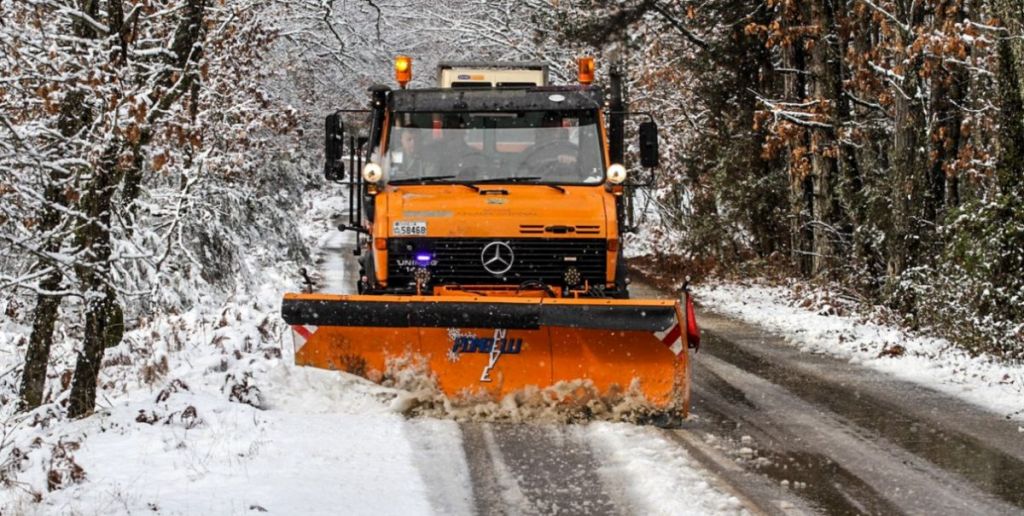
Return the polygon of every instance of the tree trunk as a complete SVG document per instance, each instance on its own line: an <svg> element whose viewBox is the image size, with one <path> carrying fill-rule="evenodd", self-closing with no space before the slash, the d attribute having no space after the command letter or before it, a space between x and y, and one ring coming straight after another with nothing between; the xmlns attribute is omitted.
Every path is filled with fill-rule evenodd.
<svg viewBox="0 0 1024 516"><path fill-rule="evenodd" d="M957 201L956 182L950 166L957 158L960 147L960 130L963 118L961 108L964 98L964 85L967 79L966 74L962 66L950 63L945 63L935 69L931 76L930 112L932 117L931 124L931 149L927 180L927 187L924 198L924 217L932 223L938 223L946 209ZM946 0L935 7L935 24L943 34L952 34L956 29L956 24L962 22L963 16L959 0Z"/></svg>
<svg viewBox="0 0 1024 516"><path fill-rule="evenodd" d="M1017 93L1022 88L1010 42L1004 38L998 43L999 62L998 85L1001 98L999 113L999 130L998 135L999 157L997 165L997 177L1001 195L1018 196L1024 194L1024 181L1022 177L1024 173L1024 103Z"/></svg>
<svg viewBox="0 0 1024 516"><path fill-rule="evenodd" d="M68 415L73 418L82 417L91 413L95 405L97 381L104 350L114 334L118 342L123 328L116 328L109 323L113 315L120 312L121 308L115 294L109 284L109 260L111 253L111 238L110 225L114 194L123 174L116 164L123 148L115 143L106 152L100 166L94 172L94 178L81 200L80 209L85 219L76 237L77 248L86 250L84 262L76 266L76 273L86 298L85 331L83 348L78 357L72 385Z"/></svg>
<svg viewBox="0 0 1024 516"><path fill-rule="evenodd" d="M42 292L37 297L33 326L26 352L20 395L22 410L30 410L37 407L42 403L45 390L45 383L56 320L62 298L51 293L59 290L64 276L58 272L52 272L41 281L39 287ZM47 234L56 230L63 220L63 213L68 204L65 193L68 177L62 172L52 168L44 194L45 205L39 226L40 234ZM76 90L67 95L61 105L58 128L62 136L69 138L76 134L91 121L91 113L85 102L84 91ZM60 250L61 235L53 235L44 245L44 251L51 254ZM41 260L35 268L45 268L50 265Z"/></svg>
<svg viewBox="0 0 1024 516"><path fill-rule="evenodd" d="M154 99L155 105L134 142L119 140L110 144L81 203L80 210L85 218L76 238L79 249L87 250L88 263L75 267L82 289L88 294L84 343L78 358L72 385L68 415L73 418L86 416L94 410L98 378L105 348L119 344L123 335L123 309L110 284L111 214L115 206L114 195L121 185L120 207L130 213L140 190L146 147L153 136L153 126L194 83L197 72L187 68L199 59L195 44L202 38L205 0L189 0L176 29L172 47L173 61L156 82L168 89ZM122 23L120 0L110 0L111 24ZM124 44L124 32L115 25L111 25L113 31L123 34L120 45ZM176 84L173 79L178 74L185 74Z"/></svg>
<svg viewBox="0 0 1024 516"><path fill-rule="evenodd" d="M837 38L834 14L828 1L814 1L811 7L811 16L818 35L811 53L810 71L814 79L814 98L824 116L818 118L831 127L813 129L811 140L812 148L812 171L814 211L814 224L812 276L834 274L834 260L841 244L840 228L842 216L836 193L836 184L839 176L838 157L841 152L837 142L839 118L836 110L842 101L838 53L835 44Z"/></svg>
<svg viewBox="0 0 1024 516"><path fill-rule="evenodd" d="M899 88L892 91L894 102L893 176L892 207L892 234L889 240L888 274L891 280L896 280L904 271L916 265L920 250L921 237L920 208L923 203L925 164L921 151L924 144L923 131L925 124L922 106L918 96L921 87L919 75L922 57L918 54L906 56L906 64L900 72L903 77ZM910 28L907 32L897 31L898 47L909 50L914 38L913 31L917 29L923 18L923 6L916 2L904 18L910 20Z"/></svg>
<svg viewBox="0 0 1024 516"><path fill-rule="evenodd" d="M53 333L61 299L61 297L55 295L39 294L37 298L33 325L25 358L20 397L22 410L30 410L36 408L42 403L45 389L45 383L53 337ZM45 291L55 291L60 286L62 278L60 274L54 273L45 278L40 284L40 288Z"/></svg>
<svg viewBox="0 0 1024 516"><path fill-rule="evenodd" d="M99 372L101 368L104 350L108 347L119 343L123 335L123 324L118 324L122 313L120 305L112 289L105 288L100 299L89 300L87 306L84 343L82 352L79 354L73 379L68 410L68 416L72 418L87 416L94 410Z"/></svg>
<svg viewBox="0 0 1024 516"><path fill-rule="evenodd" d="M810 222L813 216L813 184L803 164L797 161L793 151L797 147L808 148L809 144L805 135L798 143L789 145L787 168L789 172L789 204L790 208L789 223L792 262L801 276L808 277L812 274L813 233ZM806 61L802 42L798 39L782 46L781 51L783 68L790 71L783 76L783 94L786 102L800 103L806 100L806 83L805 79ZM786 29L791 30L794 21L789 19L799 14L783 12L784 21L787 25Z"/></svg>
<svg viewBox="0 0 1024 516"><path fill-rule="evenodd" d="M1001 36L1000 41L1007 43L1009 53L1008 57L1004 62L1013 69L1015 74L1018 78L1024 76L1024 0L994 0L993 5L996 16L1001 20L1002 24L1009 32L1009 42L1006 34ZM1024 82L1017 81L1017 97L1024 102Z"/></svg>
<svg viewBox="0 0 1024 516"><path fill-rule="evenodd" d="M888 273L894 279L916 263L916 258L919 252L918 215L917 210L922 204L922 193L921 178L918 169L922 161L919 150L922 138L923 117L917 101L913 98L906 98L897 92L895 104L896 127L894 136L893 155L893 168L894 182L892 196L893 237L890 242ZM917 85L904 84L910 95L916 95Z"/></svg>

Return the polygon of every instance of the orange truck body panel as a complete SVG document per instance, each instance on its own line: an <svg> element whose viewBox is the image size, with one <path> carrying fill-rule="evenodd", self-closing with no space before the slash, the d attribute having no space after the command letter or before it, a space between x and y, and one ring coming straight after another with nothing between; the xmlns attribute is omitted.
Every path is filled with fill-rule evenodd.
<svg viewBox="0 0 1024 516"><path fill-rule="evenodd" d="M541 237L568 239L616 238L618 231L614 196L603 185L585 186L564 186L564 193L552 188L532 185L480 185L481 190L507 193L500 195L482 195L464 186L448 185L385 186L375 197L377 219L370 229L375 240L394 238L394 222L418 221L427 223L427 237L436 238L470 237L499 239ZM378 282L387 285L387 251L382 249L372 249ZM606 285L612 286L618 257L617 249L608 248ZM544 227L559 224L573 225L577 231L560 235L543 234Z"/></svg>

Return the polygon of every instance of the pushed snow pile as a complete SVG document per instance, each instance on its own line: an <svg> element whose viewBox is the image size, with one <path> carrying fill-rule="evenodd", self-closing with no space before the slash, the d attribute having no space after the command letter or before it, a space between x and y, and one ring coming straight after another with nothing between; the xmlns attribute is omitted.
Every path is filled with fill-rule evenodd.
<svg viewBox="0 0 1024 516"><path fill-rule="evenodd" d="M985 354L974 356L944 339L912 334L894 325L877 323L880 314L856 315L854 304L826 291L810 289L795 283L793 287L720 283L698 287L695 297L700 304L715 311L753 323L785 336L786 340L804 351L827 354L882 371L904 380L914 382L960 398L1009 418L1024 421L1024 364L1013 364Z"/></svg>
<svg viewBox="0 0 1024 516"><path fill-rule="evenodd" d="M399 389L391 408L409 416L452 419L458 421L556 423L582 423L593 420L667 424L675 423L678 411L668 411L650 406L636 383L624 392L601 394L590 380L562 381L544 389L533 387L508 394L497 401L485 393L467 390L452 398L441 391L436 376L429 370L427 358L416 355L407 354L387 360L387 371L379 375L382 385Z"/></svg>
<svg viewBox="0 0 1024 516"><path fill-rule="evenodd" d="M652 407L637 388L623 393L602 395L590 380L560 381L544 389L533 387L507 394L498 401L467 394L454 400L447 396L433 383L427 388L405 391L399 396L395 408L409 415L439 418L449 418L459 421L554 423L582 423L590 421L612 421L644 424L653 423L664 425L676 423L676 411L668 411Z"/></svg>

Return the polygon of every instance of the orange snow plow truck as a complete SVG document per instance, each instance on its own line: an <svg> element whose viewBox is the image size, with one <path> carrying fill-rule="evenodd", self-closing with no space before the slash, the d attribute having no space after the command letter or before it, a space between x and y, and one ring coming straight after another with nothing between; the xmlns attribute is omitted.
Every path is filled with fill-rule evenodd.
<svg viewBox="0 0 1024 516"><path fill-rule="evenodd" d="M610 72L608 100L594 82L594 59L578 59L578 85L549 86L547 66L533 63L449 63L438 65L438 88L406 88L412 77L412 59L401 55L394 62L399 89L371 86L369 110L340 110L326 117L325 177L349 188L348 222L339 229L355 232L359 270L352 293L287 293L283 301L283 319L293 328L296 364L348 371L380 382L395 368L419 363L452 401L498 400L521 391L550 389L617 400L638 400L659 413L686 416L689 403L689 350L698 347L699 335L690 301L629 298L621 236L632 229L632 191L650 185L658 159L657 128L649 114L624 110L621 73ZM640 164L635 174L624 168L625 126L637 128ZM626 124L630 115L647 117L643 123Z"/></svg>

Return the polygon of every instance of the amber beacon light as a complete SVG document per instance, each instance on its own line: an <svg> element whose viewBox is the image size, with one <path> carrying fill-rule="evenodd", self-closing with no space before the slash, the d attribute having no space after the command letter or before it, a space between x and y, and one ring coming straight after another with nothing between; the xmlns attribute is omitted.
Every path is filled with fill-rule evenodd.
<svg viewBox="0 0 1024 516"><path fill-rule="evenodd" d="M412 59L407 56L396 56L394 66L396 79L400 86L404 89L412 77Z"/></svg>
<svg viewBox="0 0 1024 516"><path fill-rule="evenodd" d="M578 64L578 79L579 83L586 85L592 84L594 82L595 70L595 62L593 57L588 56L578 58L577 62Z"/></svg>

